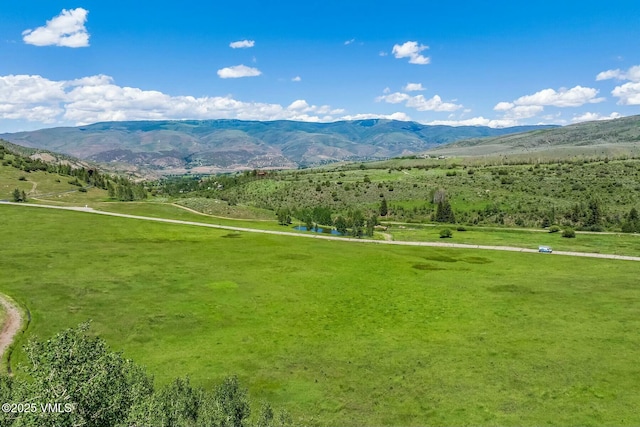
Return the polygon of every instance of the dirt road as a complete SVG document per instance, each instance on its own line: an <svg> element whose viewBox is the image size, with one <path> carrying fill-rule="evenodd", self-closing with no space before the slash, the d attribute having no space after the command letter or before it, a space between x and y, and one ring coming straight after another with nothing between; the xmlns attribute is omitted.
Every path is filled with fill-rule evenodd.
<svg viewBox="0 0 640 427"><path fill-rule="evenodd" d="M505 246L494 246L436 242L417 242L362 239L328 236L319 234L315 235L281 231L256 229L179 220L141 216L100 211L85 207L67 207L18 203L1 201L0 205L5 204L24 207L66 210L133 219L159 222L212 228L246 232L279 235L295 237L342 241L342 242L363 243L409 246L438 247L505 251L529 253L537 253L538 250ZM557 255L564 256L573 256L634 261L640 261L640 257L608 254L575 252L555 251L551 254L545 254L549 256Z"/></svg>
<svg viewBox="0 0 640 427"><path fill-rule="evenodd" d="M3 307L6 315L0 333L0 357L2 357L7 348L10 346L13 341L14 336L20 331L22 323L22 317L17 307L7 298L1 295L0 296L0 303Z"/></svg>

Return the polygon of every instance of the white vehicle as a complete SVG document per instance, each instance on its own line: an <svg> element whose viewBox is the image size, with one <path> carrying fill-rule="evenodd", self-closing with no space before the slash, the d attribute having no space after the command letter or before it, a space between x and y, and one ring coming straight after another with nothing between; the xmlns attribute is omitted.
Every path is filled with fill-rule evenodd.
<svg viewBox="0 0 640 427"><path fill-rule="evenodd" d="M541 253L552 253L552 248L551 248L547 246L539 246L538 252L539 251Z"/></svg>

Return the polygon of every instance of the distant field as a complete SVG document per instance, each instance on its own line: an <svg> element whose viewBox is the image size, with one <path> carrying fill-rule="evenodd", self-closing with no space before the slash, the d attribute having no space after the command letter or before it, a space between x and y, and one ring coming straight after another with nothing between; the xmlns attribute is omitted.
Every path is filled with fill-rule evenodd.
<svg viewBox="0 0 640 427"><path fill-rule="evenodd" d="M127 356L148 367L160 383L178 375L189 375L195 383L207 385L235 372L248 387L252 396L289 409L297 422L315 425L638 425L640 335L638 264L630 262L487 251L381 246L213 230L85 214L0 206L4 238L0 250L0 290L31 310L33 321L30 333L43 337L91 318L94 331ZM131 210L144 209L144 204L130 204Z"/></svg>
<svg viewBox="0 0 640 427"><path fill-rule="evenodd" d="M621 255L640 256L640 234L626 234L578 233L576 238L568 239L561 236L562 232L550 233L545 230L529 230L471 227L465 227L465 231L457 231L456 225L442 225L428 226L416 224L394 225L390 226L386 233L392 235L394 240L403 241L443 241L440 237L440 231L445 228L452 230L453 237L444 241L450 243L460 243L480 245L508 246L535 249L540 245L552 246L553 250L587 252Z"/></svg>

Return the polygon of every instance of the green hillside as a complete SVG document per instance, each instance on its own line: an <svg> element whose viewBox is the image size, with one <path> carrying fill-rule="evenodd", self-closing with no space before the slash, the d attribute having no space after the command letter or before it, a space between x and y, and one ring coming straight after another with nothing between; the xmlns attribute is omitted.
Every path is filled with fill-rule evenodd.
<svg viewBox="0 0 640 427"><path fill-rule="evenodd" d="M497 155L523 159L551 158L581 156L640 156L640 116L630 116L617 119L576 124L559 128L538 130L512 135L465 140L430 149L427 153L432 155L459 156L480 156Z"/></svg>

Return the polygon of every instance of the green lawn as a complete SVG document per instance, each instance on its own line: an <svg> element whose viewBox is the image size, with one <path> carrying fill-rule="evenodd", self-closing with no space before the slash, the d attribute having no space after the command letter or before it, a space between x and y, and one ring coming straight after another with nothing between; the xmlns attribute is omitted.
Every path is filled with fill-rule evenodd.
<svg viewBox="0 0 640 427"><path fill-rule="evenodd" d="M160 383L179 375L189 375L196 384L209 385L234 372L249 387L252 398L288 408L298 423L328 425L638 425L640 334L638 263L488 251L386 246L243 233L41 209L0 205L0 219L3 231L0 252L0 290L31 310L33 321L28 333L44 337L91 318L94 331L106 339L110 345L149 369Z"/></svg>
<svg viewBox="0 0 640 427"><path fill-rule="evenodd" d="M563 251L589 252L620 255L640 256L640 235L620 233L616 234L584 233L577 233L575 238L562 238L561 232L551 233L542 230L538 231L510 229L475 227L464 227L467 231L457 231L458 225L428 225L408 224L402 225L392 223L386 232L392 235L394 240L403 241L435 241L451 243L460 243L477 245L510 246L532 249L537 249L539 245L551 246L554 250ZM439 233L444 228L452 229L453 237L449 239L441 239Z"/></svg>

